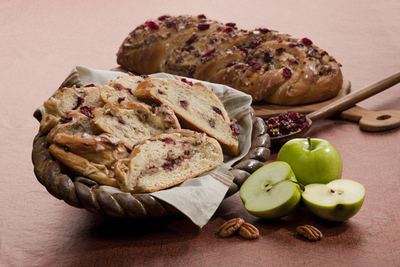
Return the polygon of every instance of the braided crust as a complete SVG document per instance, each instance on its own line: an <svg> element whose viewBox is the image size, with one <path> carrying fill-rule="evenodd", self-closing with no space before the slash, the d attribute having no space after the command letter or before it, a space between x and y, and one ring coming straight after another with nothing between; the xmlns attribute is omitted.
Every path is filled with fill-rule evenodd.
<svg viewBox="0 0 400 267"><path fill-rule="evenodd" d="M133 30L125 39L121 45L117 54L117 63L127 70L142 74L148 74L158 72L165 72L174 74L227 85L251 95L254 102L261 101L281 105L297 105L323 101L332 98L337 95L342 86L343 79L339 63L325 51L316 46L307 38L300 39L268 29L262 28L250 31L238 29L234 23L223 24L219 22L207 19L203 14L197 17L189 16L163 16L154 21L149 21Z"/></svg>

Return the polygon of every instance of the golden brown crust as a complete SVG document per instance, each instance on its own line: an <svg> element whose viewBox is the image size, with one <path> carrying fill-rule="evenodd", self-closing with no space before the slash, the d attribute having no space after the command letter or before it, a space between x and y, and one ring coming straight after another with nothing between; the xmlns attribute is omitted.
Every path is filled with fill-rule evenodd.
<svg viewBox="0 0 400 267"><path fill-rule="evenodd" d="M145 24L138 27L123 42L117 56L117 61L123 68L142 74L165 72L173 74L227 85L251 95L254 102L261 101L281 105L297 105L323 101L332 98L337 95L342 86L343 78L340 69L341 65L325 51L316 46L308 38L298 39L286 34L262 28L251 31L241 30L231 23L224 24L214 21L187 16L180 16L155 21L159 29L153 29ZM170 21L179 21L177 28L166 26ZM210 24L209 29L200 31L199 24Z"/></svg>
<svg viewBox="0 0 400 267"><path fill-rule="evenodd" d="M215 31L217 27L222 26L220 23L199 17L185 16L181 16L169 17L161 17L154 21L149 21L139 26L128 35L120 47L117 56L117 62L122 66L126 66L128 70L143 74L149 74L159 72L161 64L163 64L166 57L177 47L182 48L189 39L194 35L200 36L210 32ZM199 29L199 24L208 24L211 26L207 29Z"/></svg>
<svg viewBox="0 0 400 267"><path fill-rule="evenodd" d="M78 174L91 179L101 184L113 186L118 188L118 184L115 178L115 174L104 165L91 162L88 160L59 146L53 144L48 148L51 155L63 164Z"/></svg>
<svg viewBox="0 0 400 267"><path fill-rule="evenodd" d="M72 136L65 134L60 134L56 141L57 142L53 142L58 145L66 148L70 151L76 154L85 158L93 163L102 164L110 168L120 159L128 157L129 153L123 144L117 138L106 133L104 133L97 136L88 136L84 134Z"/></svg>

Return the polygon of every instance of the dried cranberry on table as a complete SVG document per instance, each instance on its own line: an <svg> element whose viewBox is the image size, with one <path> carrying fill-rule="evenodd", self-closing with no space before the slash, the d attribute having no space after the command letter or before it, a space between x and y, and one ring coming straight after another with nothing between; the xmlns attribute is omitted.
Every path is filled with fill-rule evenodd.
<svg viewBox="0 0 400 267"><path fill-rule="evenodd" d="M287 111L289 112L279 114L278 116L271 117L265 120L267 127L267 133L272 137L276 137L283 136L298 132L308 127L309 124L305 115L292 111Z"/></svg>

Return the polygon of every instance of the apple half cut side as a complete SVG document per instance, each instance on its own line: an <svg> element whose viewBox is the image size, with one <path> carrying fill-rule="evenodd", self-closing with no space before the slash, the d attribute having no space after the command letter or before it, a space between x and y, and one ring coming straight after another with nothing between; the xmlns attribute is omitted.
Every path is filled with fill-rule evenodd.
<svg viewBox="0 0 400 267"><path fill-rule="evenodd" d="M240 191L240 197L247 211L251 214L258 217L268 219L276 219L287 215L295 209L300 203L302 191L290 166L284 162L277 161L265 165L250 175L242 185Z"/></svg>
<svg viewBox="0 0 400 267"><path fill-rule="evenodd" d="M327 184L310 184L305 186L305 190L302 195L303 201L307 208L317 216L324 219L332 221L341 222L349 219L355 215L361 208L363 204L365 196L365 189L363 185L355 181L347 179L338 179L340 180L335 180Z"/></svg>

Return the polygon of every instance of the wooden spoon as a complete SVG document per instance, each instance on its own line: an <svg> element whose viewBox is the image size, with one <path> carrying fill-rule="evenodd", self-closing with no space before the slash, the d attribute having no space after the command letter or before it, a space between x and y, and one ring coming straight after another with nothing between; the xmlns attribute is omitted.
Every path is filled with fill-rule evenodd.
<svg viewBox="0 0 400 267"><path fill-rule="evenodd" d="M374 95L387 89L400 82L400 72L398 72L370 85L367 86L359 90L353 92L344 97L337 100L324 107L309 114L306 117L309 124L308 127L298 132L290 134L277 137L271 137L271 146L277 146L282 145L291 139L300 137L304 136L307 131L311 128L313 122L315 122L339 113L352 107L356 104Z"/></svg>

